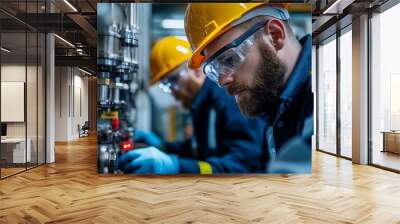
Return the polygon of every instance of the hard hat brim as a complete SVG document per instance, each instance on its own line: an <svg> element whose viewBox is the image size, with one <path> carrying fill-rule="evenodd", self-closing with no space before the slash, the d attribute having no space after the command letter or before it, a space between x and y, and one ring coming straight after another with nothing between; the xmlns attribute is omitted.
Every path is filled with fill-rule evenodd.
<svg viewBox="0 0 400 224"><path fill-rule="evenodd" d="M160 72L153 77L150 81L150 85L154 85L155 84L168 75L169 73L177 68L187 61L188 60L184 60L182 63L175 65L177 66L171 67L168 69L166 69Z"/></svg>
<svg viewBox="0 0 400 224"><path fill-rule="evenodd" d="M204 61L206 59L204 55L202 55L202 51L213 41L219 37L224 33L232 28L229 24L235 20L233 19L229 21L223 26L220 29L216 30L214 34L210 35L207 37L202 41L189 59L188 62L188 67L192 69L196 69L199 68Z"/></svg>

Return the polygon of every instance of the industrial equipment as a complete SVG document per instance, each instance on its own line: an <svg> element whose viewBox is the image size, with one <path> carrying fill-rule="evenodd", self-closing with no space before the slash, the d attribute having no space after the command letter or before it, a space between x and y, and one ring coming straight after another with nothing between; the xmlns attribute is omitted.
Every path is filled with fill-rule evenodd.
<svg viewBox="0 0 400 224"><path fill-rule="evenodd" d="M139 29L138 24L138 5L135 3L100 3L98 6L98 14L97 18L98 34L97 67L98 65L97 98L97 114L98 152L98 172L104 174L118 173L118 157L121 153L134 149L134 144L133 137L136 118L136 111L134 99L135 94L138 88L138 66L137 53L139 41L138 36Z"/></svg>

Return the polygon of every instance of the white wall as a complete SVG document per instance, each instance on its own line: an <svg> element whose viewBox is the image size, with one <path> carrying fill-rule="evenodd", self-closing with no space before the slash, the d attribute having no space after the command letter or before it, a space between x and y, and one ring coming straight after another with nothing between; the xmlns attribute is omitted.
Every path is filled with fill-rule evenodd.
<svg viewBox="0 0 400 224"><path fill-rule="evenodd" d="M79 138L78 128L78 124L83 125L85 121L88 121L88 78L81 72L78 69L70 67L56 67L56 80L55 87L56 85L55 98L55 141L70 141Z"/></svg>
<svg viewBox="0 0 400 224"><path fill-rule="evenodd" d="M25 82L25 65L19 65L15 64L17 65L2 65L1 68L1 81L16 81ZM7 123L7 137L25 137L25 126L26 126L24 122L15 122L17 123L11 122L13 123ZM1 108L1 110L7 109L5 108Z"/></svg>
<svg viewBox="0 0 400 224"><path fill-rule="evenodd" d="M22 82L26 83L26 105L22 109L27 116L25 121L21 122L7 122L7 137L12 138L25 138L25 134L29 140L32 153L32 161L35 162L38 157L40 163L44 162L45 139L44 138L45 132L44 128L45 124L44 111L44 84L42 68L41 66L36 67L31 65L25 66L25 64L16 64L5 64L1 66L1 82ZM1 108L2 112L11 113L13 111L6 111L10 108ZM40 156L36 156L38 152ZM2 96L3 98L8 96Z"/></svg>
<svg viewBox="0 0 400 224"><path fill-rule="evenodd" d="M32 66L25 67L25 65L11 64L7 65L1 65L1 81L8 82L26 82L25 78L27 70L29 79L32 74L36 74L36 67ZM7 122L7 133L8 137L25 137L25 122ZM36 111L36 88L27 88L27 103L31 108L27 109L29 112ZM27 113L28 122L30 122L28 125L28 138L30 133L30 128L36 129L36 121L37 117L36 113ZM36 86L36 80L29 80L29 85L33 85ZM1 110L5 110L8 108L1 108ZM33 102L35 104L30 104Z"/></svg>
<svg viewBox="0 0 400 224"><path fill-rule="evenodd" d="M71 122L72 130L72 134L73 138L78 138L79 133L77 128L78 124L83 125L87 120L88 122L88 104L89 106L88 99L88 77L84 77L80 75L84 73L79 72L77 76L76 71L78 70L75 70L74 79L74 84L73 82L74 88L73 96L74 102L74 108L72 108L72 116L73 118Z"/></svg>
<svg viewBox="0 0 400 224"><path fill-rule="evenodd" d="M68 67L56 67L55 70L55 141L68 141L68 131L69 133L68 127L69 107L68 101L69 99L69 80L70 78L68 74Z"/></svg>

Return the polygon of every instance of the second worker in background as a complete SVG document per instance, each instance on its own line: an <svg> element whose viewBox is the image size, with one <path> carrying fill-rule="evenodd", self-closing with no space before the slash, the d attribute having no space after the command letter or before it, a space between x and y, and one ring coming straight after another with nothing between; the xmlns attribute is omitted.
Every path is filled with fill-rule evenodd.
<svg viewBox="0 0 400 224"><path fill-rule="evenodd" d="M264 157L262 148L264 141L265 122L259 119L250 119L242 116L235 102L234 97L228 96L224 90L215 85L202 73L201 69L187 69L187 61L192 54L189 44L186 40L173 36L169 36L158 41L152 49L151 59L152 75L151 84L159 82L163 90L172 94L186 108L190 110L193 126L193 137L183 142L163 142L154 133L137 131L135 141L142 141L152 146L128 152L120 157L119 164L120 169L126 173L152 173L161 174L194 173L206 174L219 173L253 173L264 172Z"/></svg>

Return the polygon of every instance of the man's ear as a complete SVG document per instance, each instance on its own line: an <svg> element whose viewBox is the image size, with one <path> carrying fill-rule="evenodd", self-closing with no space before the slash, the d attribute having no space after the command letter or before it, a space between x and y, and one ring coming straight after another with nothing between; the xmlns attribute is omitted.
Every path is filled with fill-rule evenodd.
<svg viewBox="0 0 400 224"><path fill-rule="evenodd" d="M265 28L265 30L267 34L271 37L271 43L275 49L277 51L283 48L285 37L286 39L286 31L284 23L280 20L275 19L271 19L266 23Z"/></svg>

